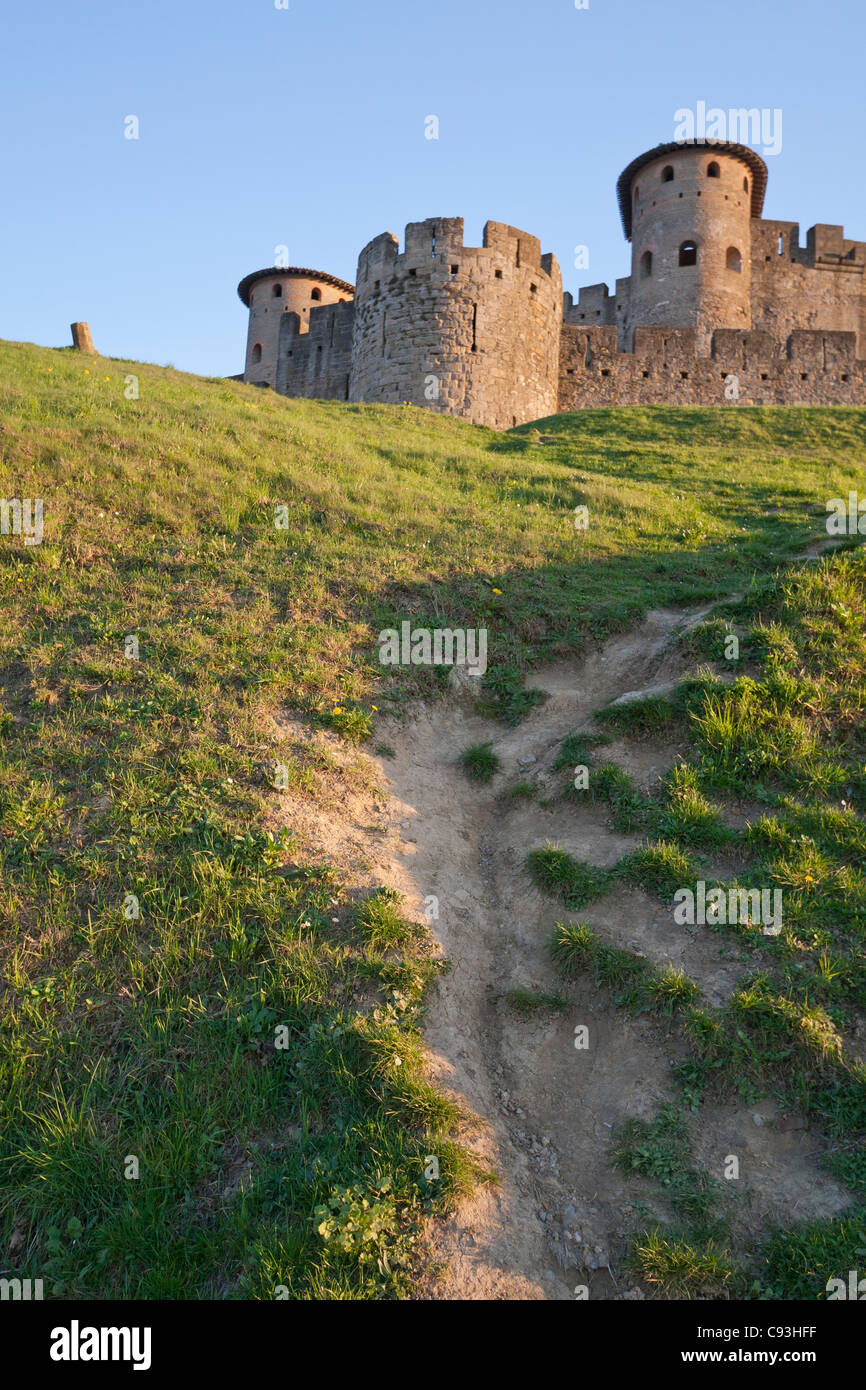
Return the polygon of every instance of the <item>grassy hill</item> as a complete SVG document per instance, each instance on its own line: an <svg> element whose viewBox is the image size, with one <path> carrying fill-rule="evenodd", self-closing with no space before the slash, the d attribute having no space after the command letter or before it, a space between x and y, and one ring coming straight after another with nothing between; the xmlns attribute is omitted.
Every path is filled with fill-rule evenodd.
<svg viewBox="0 0 866 1390"><path fill-rule="evenodd" d="M862 484L866 411L850 409L617 409L557 417L504 435L414 409L287 400L238 384L60 350L0 344L0 496L44 499L44 542L0 537L0 952L2 956L2 1231L5 1266L22 1277L45 1277L56 1297L271 1298L279 1284L294 1298L386 1298L409 1289L417 1224L472 1182L471 1165L449 1138L454 1112L423 1080L417 1020L434 966L426 938L385 894L360 905L328 865L298 861L291 842L264 829L280 802L267 767L283 764L291 792L314 797L334 771L279 744L271 716L280 709L356 741L376 737L377 716L446 689L441 670L379 666L376 634L409 618L415 626L488 628L487 710L513 722L530 707L532 664L585 650L657 604L691 604L733 593L779 608L772 577L825 532L825 501ZM822 567L839 578L807 592L797 622L832 671L824 673L831 700L784 706L830 740L846 772L863 757L863 567L860 553ZM746 736L752 717L744 704L738 722L701 726L718 749ZM254 1138L260 1145L253 1181L237 1186L234 1158ZM427 1154L438 1154L443 1180L431 1185L421 1175ZM866 810L866 787L855 779L854 818ZM371 1012L357 1003L373 989L386 1004ZM842 953L863 952L860 925ZM808 748L778 746L776 764ZM588 529L574 527L579 506L588 508Z"/></svg>

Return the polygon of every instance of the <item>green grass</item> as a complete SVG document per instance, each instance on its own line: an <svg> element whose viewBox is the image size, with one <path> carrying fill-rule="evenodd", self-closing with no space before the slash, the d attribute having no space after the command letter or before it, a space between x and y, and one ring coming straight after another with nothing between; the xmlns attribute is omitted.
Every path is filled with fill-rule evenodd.
<svg viewBox="0 0 866 1390"><path fill-rule="evenodd" d="M469 747L460 754L459 762L467 776L472 780L484 783L490 782L499 770L500 766L500 759L493 751L491 743L487 742Z"/></svg>
<svg viewBox="0 0 866 1390"><path fill-rule="evenodd" d="M690 1239L700 1244L718 1237L722 1233L716 1210L722 1195L721 1184L692 1166L690 1136L683 1116L673 1104L661 1106L653 1121L629 1120L614 1136L613 1163L623 1172L635 1172L658 1183L665 1193L676 1216L688 1232Z"/></svg>
<svg viewBox="0 0 866 1390"><path fill-rule="evenodd" d="M515 1013L524 1017L532 1017L540 1013L560 1012L567 1006L567 1002L559 993L533 991L523 987L517 987L507 992L504 997L507 1004Z"/></svg>
<svg viewBox="0 0 866 1390"><path fill-rule="evenodd" d="M298 1299L399 1298L411 1285L421 1222L454 1201L478 1175L453 1140L454 1110L425 1082L419 1024L433 965L424 934L410 929L396 900L357 904L353 887L278 832L285 795L327 808L370 779L353 745L375 740L378 716L446 689L443 668L381 666L376 637L387 626L488 628L484 700L503 720L520 720L542 697L525 677L536 663L589 650L657 604L694 603L759 584L822 530L822 500L856 486L866 412L847 410L600 410L545 423L545 446L418 410L283 399L233 382L24 345L0 344L1 494L44 500L46 537L38 547L0 538L0 945L4 983L0 1072L0 1237L18 1276L45 1278L48 1296L93 1299L273 1298L279 1286ZM812 814L801 787L838 786L820 767L821 730L779 741L764 774ZM701 794L724 778L727 749L737 777L750 767L739 693L708 721ZM834 904L860 910L860 874L851 848L834 870ZM829 631L858 631L848 589L821 611ZM831 1007L846 1010L853 961L829 924L819 928L847 962ZM345 757L297 736L283 717L339 738ZM753 641L784 662L786 646L768 625ZM854 1113L843 1085L820 1102L838 1115ZM771 850L805 883L804 861L789 846ZM591 527L575 541L573 506L587 504ZM139 399L124 396L128 374L138 377ZM758 610L731 620L757 630ZM431 1154L441 1177L427 1180Z"/></svg>
<svg viewBox="0 0 866 1390"><path fill-rule="evenodd" d="M548 845L544 848L532 850L527 857L527 866L530 876L537 887L560 898L569 909L578 910L604 894L610 886L610 876L608 871L578 861L566 851L553 845Z"/></svg>

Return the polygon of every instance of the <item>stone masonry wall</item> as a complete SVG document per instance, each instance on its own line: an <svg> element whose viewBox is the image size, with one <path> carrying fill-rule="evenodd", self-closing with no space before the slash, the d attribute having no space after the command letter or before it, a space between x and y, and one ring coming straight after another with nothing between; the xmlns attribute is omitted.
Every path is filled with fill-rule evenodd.
<svg viewBox="0 0 866 1390"><path fill-rule="evenodd" d="M808 230L806 247L799 247L799 224L755 218L752 223L751 247L752 265L752 326L769 332L783 342L794 329L825 329L856 333L858 356L866 357L866 243L845 240L842 226L817 225Z"/></svg>
<svg viewBox="0 0 866 1390"><path fill-rule="evenodd" d="M351 373L354 302L350 300L311 308L308 332L302 332L302 323L297 313L286 313L282 317L276 377L276 391L287 396L320 399L348 400Z"/></svg>
<svg viewBox="0 0 866 1390"><path fill-rule="evenodd" d="M357 273L350 400L413 404L502 429L553 413L557 408L562 300L560 269L553 255L542 255L538 239L505 224L488 222L480 249L463 245L463 218L434 218L406 226L404 252L390 233L376 238L361 252Z"/></svg>
<svg viewBox="0 0 866 1390"><path fill-rule="evenodd" d="M697 355L695 330L654 327L636 328L634 353L618 352L616 326L586 327L565 323L562 334L559 411L627 404L726 405L725 383L729 376L737 376L739 405L801 404L806 405L866 405L866 362L856 358L856 334L795 329L784 343L762 330L715 330L709 356Z"/></svg>

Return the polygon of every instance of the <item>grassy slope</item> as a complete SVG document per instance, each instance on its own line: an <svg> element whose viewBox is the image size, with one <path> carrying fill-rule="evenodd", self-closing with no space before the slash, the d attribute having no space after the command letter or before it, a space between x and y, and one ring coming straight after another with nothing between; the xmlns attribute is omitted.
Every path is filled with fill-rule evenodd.
<svg viewBox="0 0 866 1390"><path fill-rule="evenodd" d="M739 590L823 533L824 500L856 485L866 411L620 409L559 418L505 436L411 409L288 401L232 383L61 351L0 345L0 495L45 499L45 543L0 539L3 608L0 723L0 944L3 980L3 1246L11 1272L45 1278L55 1295L94 1297L271 1297L280 1283L295 1297L374 1297L401 1292L417 1216L458 1191L468 1174L447 1138L449 1112L421 1079L416 1017L430 968L425 945L386 900L359 912L330 873L302 864L258 828L280 799L260 773L266 759L285 762L293 791L320 797L334 773L275 744L267 715L281 707L352 733L375 725L373 709L439 688L439 674L418 668L381 680L375 633L408 617L417 626L486 626L490 634L490 700L505 718L519 714L520 673L541 657L575 651L660 602L691 602ZM255 1141L252 1181L237 1189L238 1156ZM426 1183L424 1158L439 1154L443 1179ZM572 510L589 506L589 532L574 530ZM274 508L289 505L291 530L275 529ZM140 399L124 399L126 373L139 376ZM124 658L126 635L139 636L140 661ZM382 1006L372 1014L359 1004L374 988ZM140 1159L139 1179L124 1177L129 1154ZM272 1046L281 1024L289 1046Z"/></svg>
<svg viewBox="0 0 866 1390"><path fill-rule="evenodd" d="M554 932L553 953L566 978L588 970L599 988L612 988L619 1007L676 1021L690 1050L677 1067L678 1093L650 1123L633 1120L616 1140L619 1163L662 1184L678 1219L672 1230L647 1229L637 1240L632 1257L642 1277L679 1295L817 1297L830 1279L860 1265L866 1236L866 1068L861 1058L866 994L866 548L758 583L747 599L688 633L683 640L695 655L722 665L725 640L733 632L740 640L739 656L728 663L729 683L706 671L671 694L598 711L598 720L631 738L672 733L685 753L652 796L643 795L623 769L596 762L594 741L572 736L558 761L564 769L582 757L591 769L586 791L565 787L565 796L605 803L616 830L645 834L645 842L606 871L582 864L560 848L534 849L528 866L537 884L580 911L620 880L637 884L669 906L676 891L701 879L726 889L762 885L782 893L780 934L764 937L758 922L717 923L720 952L744 965L744 976L724 1007L709 1007L688 975L602 941L586 923L562 923ZM851 1205L838 1217L775 1233L749 1230L747 1241L732 1228L738 1186L693 1169L688 1114L701 1130L701 1104L708 1096L751 1105L768 1096L788 1115L808 1115L811 1133L824 1138L823 1164L851 1191ZM732 829L721 814L732 797L755 805L746 829Z"/></svg>

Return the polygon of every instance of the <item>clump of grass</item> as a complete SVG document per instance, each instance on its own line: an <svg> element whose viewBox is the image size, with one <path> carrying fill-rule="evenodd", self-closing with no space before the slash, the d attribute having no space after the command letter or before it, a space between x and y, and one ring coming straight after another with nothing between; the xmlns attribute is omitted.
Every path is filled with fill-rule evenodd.
<svg viewBox="0 0 866 1390"><path fill-rule="evenodd" d="M596 714L597 721L620 733L634 737L657 735L670 732L682 721L682 712L673 700L661 694L632 700L602 708Z"/></svg>
<svg viewBox="0 0 866 1390"><path fill-rule="evenodd" d="M567 1001L558 993L541 992L533 991L523 987L517 987L507 992L504 997L509 1007L522 1016L527 1017L543 1012L558 1012L567 1007Z"/></svg>
<svg viewBox="0 0 866 1390"><path fill-rule="evenodd" d="M376 948L390 948L408 945L418 933L418 928L402 916L400 909L402 899L400 894L391 889L381 888L356 907L354 914L354 924L370 946Z"/></svg>
<svg viewBox="0 0 866 1390"><path fill-rule="evenodd" d="M712 1239L702 1245L677 1236L669 1236L657 1229L646 1233L634 1242L629 1259L630 1266L639 1277L652 1286L657 1287L668 1296L685 1299L727 1299L740 1296L741 1281L728 1250L718 1247Z"/></svg>
<svg viewBox="0 0 866 1390"><path fill-rule="evenodd" d="M635 884L667 901L672 900L677 890L692 885L697 877L696 869L687 855L674 841L661 841L638 850L620 860L615 871L617 876Z"/></svg>
<svg viewBox="0 0 866 1390"><path fill-rule="evenodd" d="M599 938L586 924L557 924L554 928L550 946L551 956L563 975L568 978L573 976L580 970L585 969L594 958Z"/></svg>
<svg viewBox="0 0 866 1390"><path fill-rule="evenodd" d="M536 794L536 790L529 782L521 782L514 785L506 791L507 796L514 800L531 800L535 798Z"/></svg>
<svg viewBox="0 0 866 1390"><path fill-rule="evenodd" d="M611 743L611 736L603 734L596 734L579 732L568 736L562 741L559 752L553 766L554 771L580 764L588 765L592 758L592 750Z"/></svg>
<svg viewBox="0 0 866 1390"><path fill-rule="evenodd" d="M607 763L589 775L589 790L593 800L606 804L610 808L612 828L621 833L633 833L650 825L654 818L655 806L652 800L642 795L629 774L614 763Z"/></svg>
<svg viewBox="0 0 866 1390"><path fill-rule="evenodd" d="M671 966L647 982L646 988L661 1013L669 1017L691 1005L699 995L698 985L681 969Z"/></svg>
<svg viewBox="0 0 866 1390"><path fill-rule="evenodd" d="M511 726L518 724L534 708L548 699L547 692L537 688L524 688L524 675L520 669L512 665L493 666L485 673L483 692L478 705L480 712L486 716L499 719Z"/></svg>
<svg viewBox="0 0 866 1390"><path fill-rule="evenodd" d="M490 782L501 766L500 759L494 751L490 742L470 746L459 755L459 762L467 776L472 780L484 783Z"/></svg>
<svg viewBox="0 0 866 1390"><path fill-rule="evenodd" d="M735 833L724 825L718 812L708 801L700 789L697 770L687 764L680 763L670 770L663 782L663 793L667 803L661 808L656 822L659 833L669 840L677 840L691 847L717 848L728 844L737 838Z"/></svg>
<svg viewBox="0 0 866 1390"><path fill-rule="evenodd" d="M348 704L335 704L333 708L324 711L320 717L320 722L343 736L347 741L356 745L368 740L372 736L373 722L372 714L359 706Z"/></svg>
<svg viewBox="0 0 866 1390"><path fill-rule="evenodd" d="M610 885L610 877L607 871L578 861L566 851L551 844L545 847L531 851L527 857L527 867L534 884L544 891L561 899L569 909L575 910L585 906L605 893Z"/></svg>
<svg viewBox="0 0 866 1390"><path fill-rule="evenodd" d="M736 635L732 618L718 616L709 618L686 633L680 639L683 649L696 656L702 656L710 661L733 664L734 660L726 655L726 651L730 649L727 644L730 636ZM747 659L751 652L747 642L743 637L739 637L739 661Z"/></svg>

